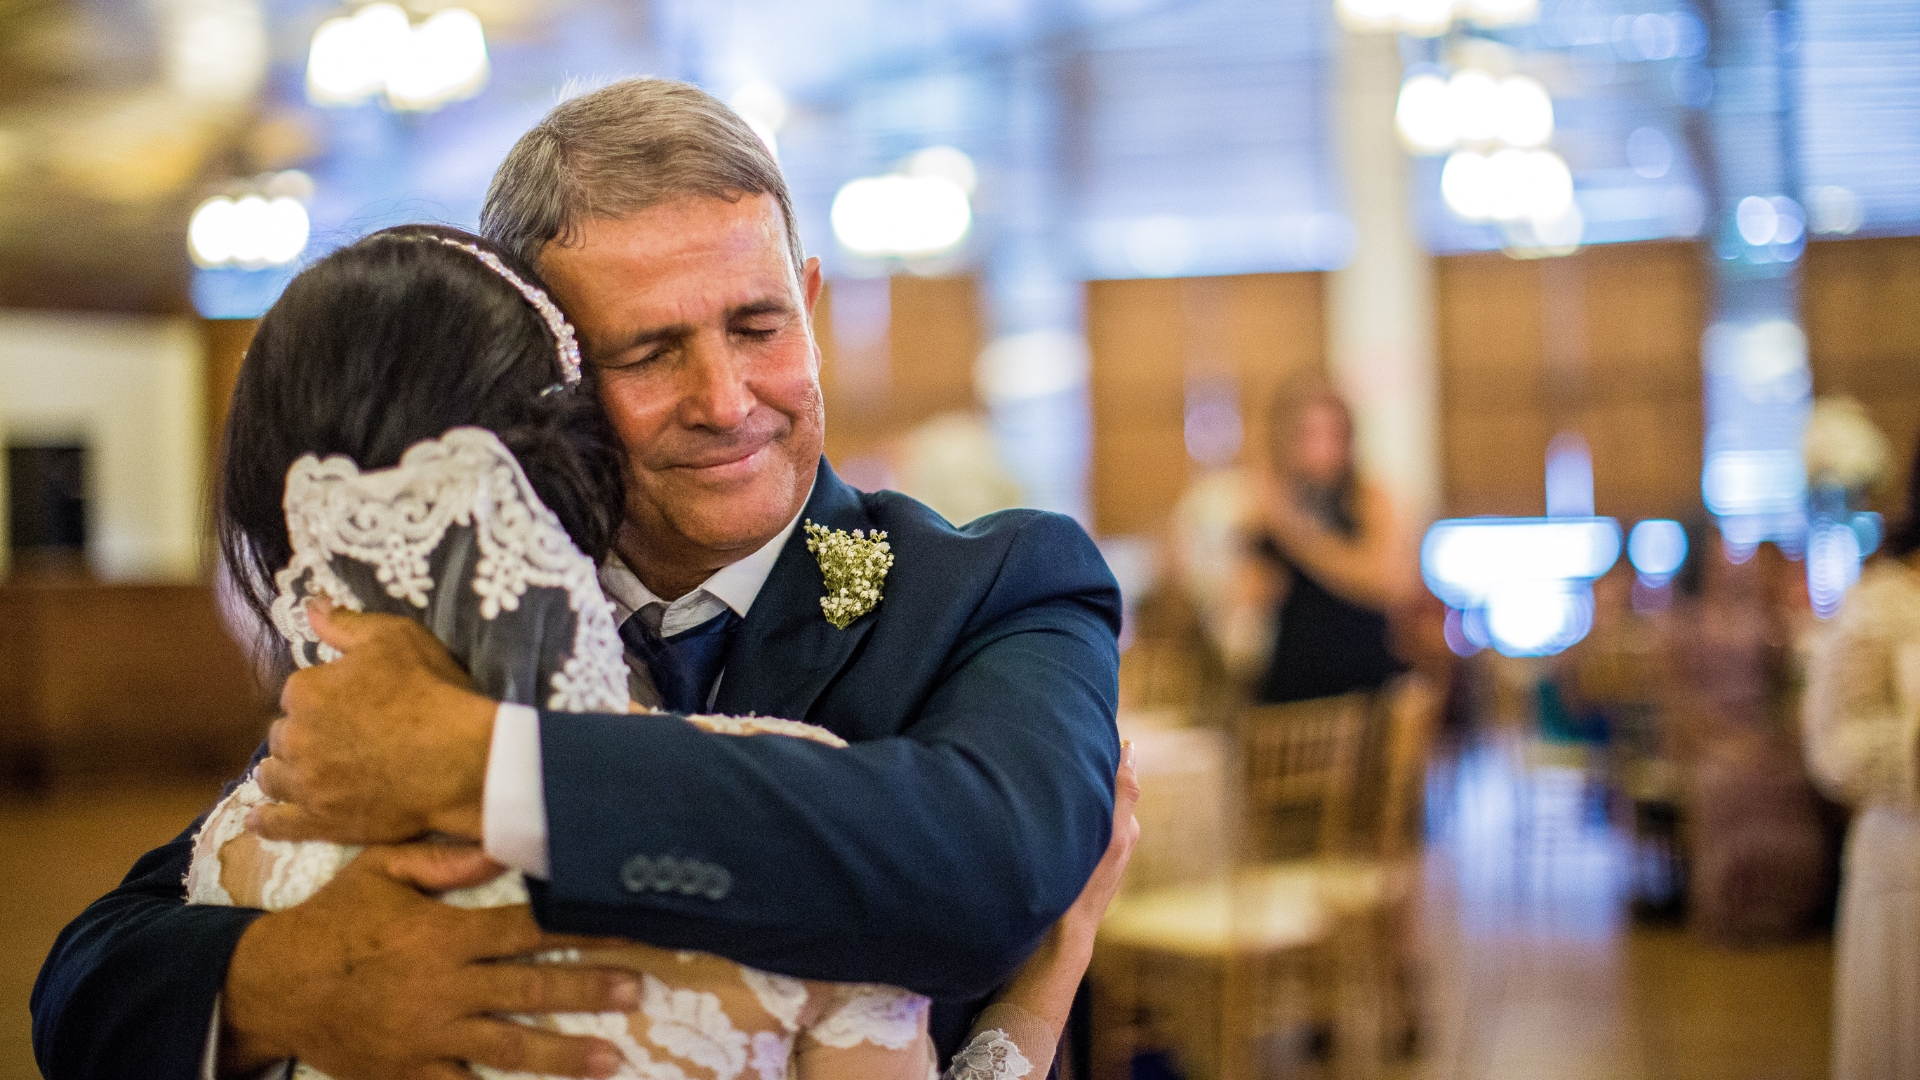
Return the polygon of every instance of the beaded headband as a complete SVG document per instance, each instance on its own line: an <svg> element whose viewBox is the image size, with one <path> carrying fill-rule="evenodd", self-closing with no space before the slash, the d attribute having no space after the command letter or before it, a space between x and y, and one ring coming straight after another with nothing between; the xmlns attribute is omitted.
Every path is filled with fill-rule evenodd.
<svg viewBox="0 0 1920 1080"><path fill-rule="evenodd" d="M562 384L567 387L577 385L582 379L582 361L574 330L546 292L522 279L493 253L471 244L444 237L437 237L440 243L467 251L503 278L519 292L543 319L558 342L558 362Z"/></svg>

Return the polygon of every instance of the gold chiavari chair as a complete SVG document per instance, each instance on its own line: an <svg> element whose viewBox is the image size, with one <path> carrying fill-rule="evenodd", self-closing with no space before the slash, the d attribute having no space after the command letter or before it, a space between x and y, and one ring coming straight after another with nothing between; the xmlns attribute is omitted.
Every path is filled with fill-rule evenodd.
<svg viewBox="0 0 1920 1080"><path fill-rule="evenodd" d="M1246 710L1239 724L1238 815L1224 815L1223 827L1238 831L1227 849L1239 853L1230 866L1183 880L1124 890L1104 924L1094 963L1095 1076L1120 1080L1143 1049L1172 1049L1190 1077L1241 1080L1261 1074L1262 1048L1294 1031L1330 1030L1338 1072L1368 1076L1384 1061L1389 1033L1412 1022L1411 975L1404 946L1417 893L1417 827L1428 745L1439 702L1423 685L1407 681L1391 691ZM1386 724L1384 783L1378 791L1358 791L1360 745L1369 722ZM1356 807L1367 794L1372 828L1355 831ZM1154 778L1142 771L1143 805ZM1143 815L1143 846L1155 825Z"/></svg>

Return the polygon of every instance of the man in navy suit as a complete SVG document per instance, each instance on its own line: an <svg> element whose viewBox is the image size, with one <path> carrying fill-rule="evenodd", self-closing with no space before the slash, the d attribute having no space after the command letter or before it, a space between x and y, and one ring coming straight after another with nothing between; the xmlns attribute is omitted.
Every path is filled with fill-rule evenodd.
<svg viewBox="0 0 1920 1080"><path fill-rule="evenodd" d="M603 581L621 616L638 698L674 710L781 716L822 724L854 743L841 751L799 739L714 739L672 718L544 714L474 695L432 637L408 620L345 614L317 619L344 657L289 681L260 781L284 802L257 822L264 836L378 844L304 905L274 914L182 905L190 833L151 854L61 935L34 991L35 1049L48 1079L249 1074L293 1055L343 1077L458 1076L460 1060L560 1075L606 1076L620 1060L605 1043L530 1031L498 1018L510 1012L632 1008L637 988L617 974L489 963L580 933L708 951L791 976L896 984L936 998L935 1036L950 1054L974 1010L1074 900L1108 842L1116 762L1118 590L1089 538L1068 518L1008 511L957 529L905 496L859 493L837 479L822 457L824 422L811 314L822 283L817 260L804 259L779 169L746 125L703 92L664 80L631 80L564 103L519 143L496 177L482 225L537 265L569 312L632 467L629 519ZM878 603L841 626L828 619L806 523L864 538L884 531L894 559ZM486 854L535 878L533 910L456 911L419 893L490 873L486 860L407 842L432 831L482 841Z"/></svg>

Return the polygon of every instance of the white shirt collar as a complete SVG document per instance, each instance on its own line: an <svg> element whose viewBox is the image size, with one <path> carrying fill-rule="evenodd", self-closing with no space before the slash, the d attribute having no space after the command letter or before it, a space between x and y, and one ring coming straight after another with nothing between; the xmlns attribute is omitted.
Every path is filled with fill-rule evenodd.
<svg viewBox="0 0 1920 1080"><path fill-rule="evenodd" d="M668 603L643 584L617 553L610 553L598 572L599 581L615 608L616 625L622 623L633 613L653 603L659 603L671 613L699 608L708 610L698 623L719 612L714 600L744 618L763 587L786 544L799 523L812 493L811 488L802 508L776 536L751 554L718 570L697 588L673 602Z"/></svg>

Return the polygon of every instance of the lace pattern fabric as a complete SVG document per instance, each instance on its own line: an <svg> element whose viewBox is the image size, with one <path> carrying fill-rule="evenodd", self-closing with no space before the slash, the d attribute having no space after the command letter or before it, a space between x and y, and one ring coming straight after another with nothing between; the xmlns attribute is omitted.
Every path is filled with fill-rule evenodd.
<svg viewBox="0 0 1920 1080"><path fill-rule="evenodd" d="M366 565L387 596L424 612L435 587L432 557L454 527L470 527L479 557L472 570L471 585L482 621L519 609L530 588L562 589L575 619L570 650L551 677L546 707L565 712L624 711L628 702L626 669L611 605L598 586L595 565L573 544L552 512L540 502L519 463L491 431L455 427L439 438L413 445L393 469L362 472L349 458L304 456L289 471L285 503L293 560L276 575L277 594L270 614L301 668L338 656L318 638L306 616L305 601L321 594L352 610L366 610L366 602L344 578L339 559Z"/></svg>
<svg viewBox="0 0 1920 1080"><path fill-rule="evenodd" d="M1019 1080L1032 1072L1033 1066L1014 1041L1000 1029L987 1029L978 1032L955 1057L943 1080Z"/></svg>

